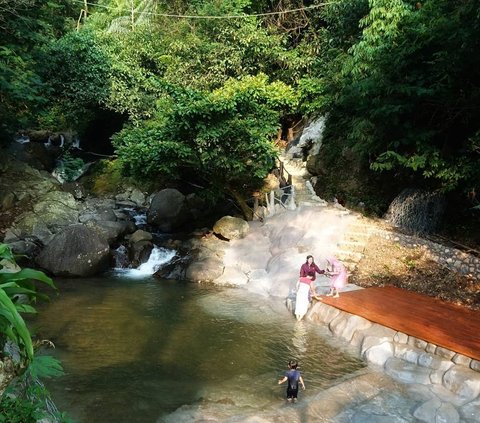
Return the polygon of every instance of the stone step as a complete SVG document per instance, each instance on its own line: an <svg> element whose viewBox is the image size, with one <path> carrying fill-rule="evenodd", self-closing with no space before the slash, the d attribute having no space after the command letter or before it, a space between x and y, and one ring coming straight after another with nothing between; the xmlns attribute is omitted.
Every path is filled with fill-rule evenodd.
<svg viewBox="0 0 480 423"><path fill-rule="evenodd" d="M365 249L366 245L366 243L365 242L353 241L340 241L337 245L337 247L341 250L348 250L350 251L363 253Z"/></svg>
<svg viewBox="0 0 480 423"><path fill-rule="evenodd" d="M336 251L336 255L339 259L343 261L352 260L360 261L364 256L364 254L359 252L347 250L340 250L340 249Z"/></svg>

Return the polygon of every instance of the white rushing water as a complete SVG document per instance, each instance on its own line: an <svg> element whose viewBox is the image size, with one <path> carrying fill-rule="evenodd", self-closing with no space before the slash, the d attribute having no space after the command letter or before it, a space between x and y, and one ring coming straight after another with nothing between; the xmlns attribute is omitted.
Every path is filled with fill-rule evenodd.
<svg viewBox="0 0 480 423"><path fill-rule="evenodd" d="M169 262L175 256L176 252L175 250L171 250L161 247L154 246L154 247L147 262L141 264L138 268L134 269L115 269L116 272L121 273L125 276L133 278L141 278L152 275L161 268L161 266Z"/></svg>

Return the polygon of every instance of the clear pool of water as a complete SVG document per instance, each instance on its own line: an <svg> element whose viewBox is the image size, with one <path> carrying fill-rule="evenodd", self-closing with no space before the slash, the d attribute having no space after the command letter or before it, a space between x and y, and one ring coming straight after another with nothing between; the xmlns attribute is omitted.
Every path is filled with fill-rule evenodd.
<svg viewBox="0 0 480 423"><path fill-rule="evenodd" d="M260 297L241 289L163 281L149 277L132 279L118 273L99 278L56 281L60 293L49 304L41 305L32 325L39 337L52 340L57 348L46 353L61 359L66 375L46 382L58 407L76 422L129 422L195 421L200 416L214 416L218 419L240 415L253 415L282 406L286 387L277 385L277 380L283 375L288 359L298 359L308 389L300 394L300 400L306 400L312 393L329 385L335 380L362 367L364 363L336 347L321 328L305 322L297 322L285 307L282 299Z"/></svg>

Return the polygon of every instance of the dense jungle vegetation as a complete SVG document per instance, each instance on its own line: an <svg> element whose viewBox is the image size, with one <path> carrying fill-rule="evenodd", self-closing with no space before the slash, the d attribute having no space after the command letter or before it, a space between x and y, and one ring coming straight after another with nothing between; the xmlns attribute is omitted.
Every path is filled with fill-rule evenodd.
<svg viewBox="0 0 480 423"><path fill-rule="evenodd" d="M379 213L403 187L412 186L444 190L457 198L465 210L477 206L480 148L480 9L478 0L431 0L342 0L329 2L292 0L0 0L0 88L1 139L5 142L21 127L60 131L70 127L82 136L93 120L106 111L121 123L122 129L111 137L123 173L141 180L158 181L187 180L205 187L214 198L224 194L247 197L258 187L274 163L275 148L273 142L281 122L327 116L324 144L324 195L340 191L347 201L364 201ZM363 189L350 188L346 181L353 176L362 178Z"/></svg>

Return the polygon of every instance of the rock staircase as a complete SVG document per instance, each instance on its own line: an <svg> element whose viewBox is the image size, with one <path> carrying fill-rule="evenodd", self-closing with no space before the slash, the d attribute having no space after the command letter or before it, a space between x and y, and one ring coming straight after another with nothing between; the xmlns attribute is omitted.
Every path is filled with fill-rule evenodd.
<svg viewBox="0 0 480 423"><path fill-rule="evenodd" d="M352 222L347 228L342 240L337 244L335 253L337 258L345 265L349 272L353 272L357 267L358 263L363 259L370 237L379 230L378 226L371 220L358 214L353 216ZM328 203L317 196L312 187L310 180L312 176L306 169L306 162L299 158L295 158L284 152L279 156L285 169L292 176L292 183L295 193L295 202L297 206L303 204L324 206L328 206ZM351 212L338 204L339 213L351 214Z"/></svg>
<svg viewBox="0 0 480 423"><path fill-rule="evenodd" d="M280 156L280 159L283 163L285 170L292 176L292 183L295 194L295 202L297 206L303 203L313 204L327 206L326 202L318 197L313 189L310 180L312 176L306 169L306 163L301 159L292 157L287 153L283 152Z"/></svg>
<svg viewBox="0 0 480 423"><path fill-rule="evenodd" d="M343 238L337 245L336 255L338 259L342 261L350 273L357 268L358 263L362 260L370 238L378 229L376 225L368 219L362 216L358 215L349 226L348 226Z"/></svg>

